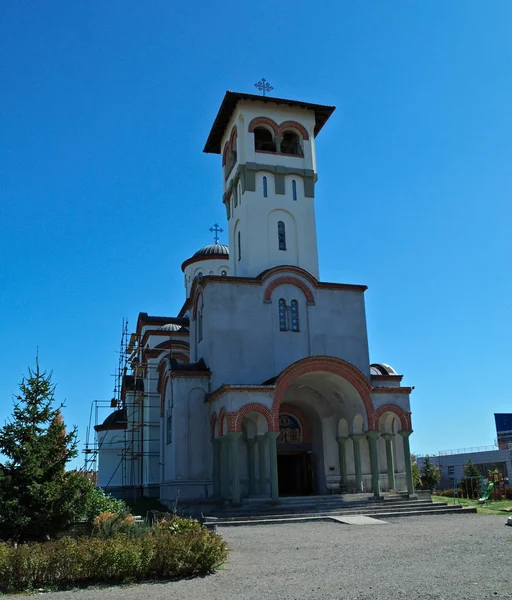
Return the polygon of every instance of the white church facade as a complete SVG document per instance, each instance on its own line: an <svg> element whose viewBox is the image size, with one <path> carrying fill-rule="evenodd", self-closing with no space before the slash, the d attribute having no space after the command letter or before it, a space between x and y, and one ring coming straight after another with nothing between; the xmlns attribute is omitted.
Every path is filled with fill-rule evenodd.
<svg viewBox="0 0 512 600"><path fill-rule="evenodd" d="M315 221L316 139L335 107L227 91L203 151L222 155L223 201L226 211L229 248L216 242L183 262L186 297L178 316L157 318L141 312L128 349L131 370L124 375L120 406L97 429L99 449L99 485L115 493L127 486L170 505L177 496L190 502L229 501L238 504L251 497L277 499L281 496L364 491L378 496L389 489L414 493L410 462L409 437L412 431L409 395L413 389L401 386L402 377L386 364L370 364L364 297L366 286L320 281Z"/></svg>

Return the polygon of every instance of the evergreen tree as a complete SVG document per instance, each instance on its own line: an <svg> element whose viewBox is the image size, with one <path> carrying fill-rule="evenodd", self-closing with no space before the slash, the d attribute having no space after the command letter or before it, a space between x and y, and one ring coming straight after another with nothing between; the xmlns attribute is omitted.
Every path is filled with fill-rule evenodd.
<svg viewBox="0 0 512 600"><path fill-rule="evenodd" d="M471 462L470 458L463 467L464 473L464 477L459 484L463 494L468 498L474 498L479 496L481 485L481 474L477 466Z"/></svg>
<svg viewBox="0 0 512 600"><path fill-rule="evenodd" d="M417 489L419 488L421 484L421 480L418 467L416 455L412 454L411 457L411 466L413 481L414 488Z"/></svg>
<svg viewBox="0 0 512 600"><path fill-rule="evenodd" d="M77 428L67 433L61 411L62 406L54 407L55 386L51 383L51 374L40 370L37 358L35 371L29 369L29 375L20 382L20 393L15 397L12 420L0 429L0 453L5 459L0 465L0 538L20 540L48 538L67 528L83 514L93 487L80 473L66 473L65 467L69 460L77 455Z"/></svg>
<svg viewBox="0 0 512 600"><path fill-rule="evenodd" d="M432 462L429 455L424 456L423 464L420 472L422 488L428 490L432 493L437 483L441 480L441 475L439 470Z"/></svg>

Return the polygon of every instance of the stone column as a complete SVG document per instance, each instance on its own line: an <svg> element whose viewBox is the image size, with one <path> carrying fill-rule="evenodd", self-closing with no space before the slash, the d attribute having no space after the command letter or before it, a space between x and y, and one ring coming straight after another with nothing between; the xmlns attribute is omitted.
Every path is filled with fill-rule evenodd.
<svg viewBox="0 0 512 600"><path fill-rule="evenodd" d="M381 433L377 431L368 431L366 435L369 443L370 455L371 470L372 484L372 490L375 497L380 497L379 472L378 450L377 445L377 441Z"/></svg>
<svg viewBox="0 0 512 600"><path fill-rule="evenodd" d="M256 438L258 446L258 457L259 487L259 493L262 495L266 495L266 471L265 448L265 435L257 435Z"/></svg>
<svg viewBox="0 0 512 600"><path fill-rule="evenodd" d="M360 444L360 440L365 438L364 434L353 434L349 436L352 440L353 444L354 464L355 468L355 484L357 492L361 492L362 488L362 474L361 463Z"/></svg>
<svg viewBox="0 0 512 600"><path fill-rule="evenodd" d="M277 445L276 441L278 436L279 436L279 432L267 432L266 437L268 438L269 448L270 477L271 479L271 498L274 500L278 500L279 496L278 487L278 480L277 457Z"/></svg>
<svg viewBox="0 0 512 600"><path fill-rule="evenodd" d="M248 468L249 490L249 495L253 496L257 494L256 486L255 467L255 448L257 441L255 437L247 439L247 454Z"/></svg>
<svg viewBox="0 0 512 600"><path fill-rule="evenodd" d="M221 498L229 498L230 492L229 464L229 446L228 448L229 441L227 436L222 436L219 440L220 447L221 461Z"/></svg>
<svg viewBox="0 0 512 600"><path fill-rule="evenodd" d="M388 434L382 434L382 438L385 440L386 448L387 467L388 481L388 490L395 489L396 484L395 481L395 468L394 461L393 444L394 434Z"/></svg>
<svg viewBox="0 0 512 600"><path fill-rule="evenodd" d="M240 480L239 457L239 441L242 435L242 432L231 432L228 434L230 453L231 475L231 496L233 504L239 504L241 499L240 490Z"/></svg>
<svg viewBox="0 0 512 600"><path fill-rule="evenodd" d="M410 452L409 437L412 433L412 430L402 430L397 433L402 437L406 478L407 486L407 490L409 495L414 495L414 487L412 474L411 457Z"/></svg>
<svg viewBox="0 0 512 600"><path fill-rule="evenodd" d="M213 489L214 497L218 498L221 497L221 438L216 438L212 440L213 458Z"/></svg>
<svg viewBox="0 0 512 600"><path fill-rule="evenodd" d="M339 457L340 479L340 487L346 486L347 482L346 456L345 445L349 438L345 437L337 437Z"/></svg>

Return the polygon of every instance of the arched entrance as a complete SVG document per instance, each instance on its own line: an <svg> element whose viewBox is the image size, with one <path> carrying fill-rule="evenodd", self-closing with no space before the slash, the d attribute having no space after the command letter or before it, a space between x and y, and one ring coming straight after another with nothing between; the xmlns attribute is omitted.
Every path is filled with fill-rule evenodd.
<svg viewBox="0 0 512 600"><path fill-rule="evenodd" d="M273 407L274 423L278 422L279 432L277 439L278 477L279 495L325 494L335 490L371 491L373 486L372 474L375 469L375 455L371 458L370 443L366 433L372 426L373 405L369 393L371 385L361 372L345 361L329 357L312 357L297 362L286 369L277 380ZM340 442L346 436L350 443L342 446ZM340 423L346 423L346 427L340 427Z"/></svg>

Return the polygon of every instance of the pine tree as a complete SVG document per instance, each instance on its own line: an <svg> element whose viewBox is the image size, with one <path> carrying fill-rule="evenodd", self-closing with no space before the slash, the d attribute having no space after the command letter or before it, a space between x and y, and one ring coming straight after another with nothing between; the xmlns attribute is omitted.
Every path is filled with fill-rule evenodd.
<svg viewBox="0 0 512 600"><path fill-rule="evenodd" d="M0 465L0 538L21 541L29 539L44 539L68 528L84 511L93 486L79 473L66 473L65 466L77 453L77 428L67 433L61 411L62 406L54 407L55 386L51 383L51 374L40 370L37 358L35 371L29 369L29 374L19 385L20 393L15 396L12 420L0 429L0 453L6 458Z"/></svg>
<svg viewBox="0 0 512 600"><path fill-rule="evenodd" d="M426 455L423 460L423 464L421 470L420 477L421 475L421 483L423 488L432 492L439 481L440 481L441 477L439 469L431 462L430 456Z"/></svg>

